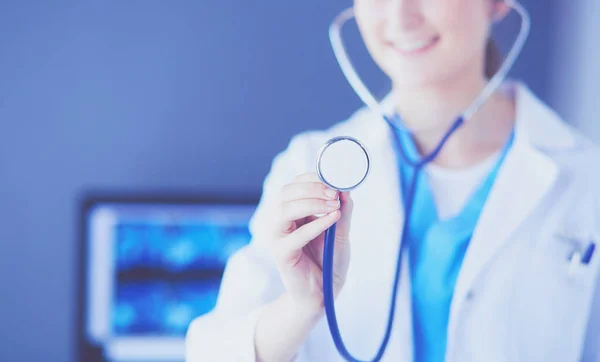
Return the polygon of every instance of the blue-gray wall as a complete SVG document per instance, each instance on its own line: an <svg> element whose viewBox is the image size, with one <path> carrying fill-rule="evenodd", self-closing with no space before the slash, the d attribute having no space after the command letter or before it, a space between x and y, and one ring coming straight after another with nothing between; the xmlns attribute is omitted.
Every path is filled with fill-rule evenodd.
<svg viewBox="0 0 600 362"><path fill-rule="evenodd" d="M326 127L346 117L360 104L340 73L328 44L327 27L334 14L352 1L170 1L146 0L66 2L1 0L0 11L0 361L72 361L74 344L77 196L88 188L140 190L184 190L204 192L212 190L258 191L273 156L286 145L291 135L308 128ZM547 100L550 85L548 67L554 1L527 1L534 17L534 31L515 73L526 79L537 93ZM369 78L377 73L370 68L362 73ZM373 85L383 90L383 83Z"/></svg>
<svg viewBox="0 0 600 362"><path fill-rule="evenodd" d="M555 106L559 112L594 141L600 142L600 106L598 102L598 95L600 91L600 50L598 46L598 34L600 34L600 23L597 18L600 13L600 2L596 0L583 0L574 2L563 0L558 3L558 11L560 15L556 30L557 47L552 67L557 70L556 85L552 90L551 98L556 99Z"/></svg>

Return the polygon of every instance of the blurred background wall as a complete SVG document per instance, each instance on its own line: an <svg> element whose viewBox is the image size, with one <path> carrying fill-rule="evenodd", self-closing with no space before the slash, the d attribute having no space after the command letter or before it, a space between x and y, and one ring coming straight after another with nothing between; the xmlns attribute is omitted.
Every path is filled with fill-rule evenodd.
<svg viewBox="0 0 600 362"><path fill-rule="evenodd" d="M556 6L558 15L555 30L556 45L553 50L553 56L550 65L553 70L554 76L553 86L549 90L549 97L553 100L556 110L578 128L596 141L600 141L600 47L599 49L600 24L598 20L600 15L600 2L592 0L584 0L575 2L566 0L558 0Z"/></svg>
<svg viewBox="0 0 600 362"><path fill-rule="evenodd" d="M343 78L330 49L326 30L331 20L349 1L263 1L253 2L135 0L94 2L4 1L0 1L0 287L0 361L72 361L74 347L76 258L78 197L88 189L144 191L215 191L258 192L273 156L284 148L292 134L311 128L324 128L350 115L361 104ZM600 53L595 47L600 27L586 7L594 6L598 15L598 1L526 0L533 17L533 32L512 76L524 79L540 97L574 120L576 124L600 138L600 127L591 116L596 115ZM377 71L358 54L363 76L377 80ZM498 40L505 50L514 33L507 32ZM356 40L356 30L349 29L350 36ZM373 85L376 92L385 85L378 83Z"/></svg>

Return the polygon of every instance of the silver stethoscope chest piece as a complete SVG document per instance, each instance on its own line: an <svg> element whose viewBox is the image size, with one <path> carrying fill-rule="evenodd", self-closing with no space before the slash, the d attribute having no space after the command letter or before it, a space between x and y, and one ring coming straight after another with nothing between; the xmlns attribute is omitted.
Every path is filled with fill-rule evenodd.
<svg viewBox="0 0 600 362"><path fill-rule="evenodd" d="M343 192L349 191L359 186L366 178L370 169L370 160L369 155L365 147L357 140L351 137L345 136L332 138L324 144L319 153L317 159L317 173L321 181L333 189Z"/></svg>

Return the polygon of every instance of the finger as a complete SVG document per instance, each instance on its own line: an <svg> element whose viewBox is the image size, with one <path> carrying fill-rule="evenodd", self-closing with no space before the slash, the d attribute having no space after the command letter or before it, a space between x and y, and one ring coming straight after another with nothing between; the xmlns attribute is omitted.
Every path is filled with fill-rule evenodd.
<svg viewBox="0 0 600 362"><path fill-rule="evenodd" d="M342 213L342 217L346 216L351 215L354 207L354 202L351 196L350 192L341 192L339 197L341 206L340 208Z"/></svg>
<svg viewBox="0 0 600 362"><path fill-rule="evenodd" d="M320 182L306 182L304 183L292 183L284 186L281 192L281 199L284 203L296 200L313 198L316 199L321 199L328 200L337 199L338 194L336 191L329 188L324 184Z"/></svg>
<svg viewBox="0 0 600 362"><path fill-rule="evenodd" d="M284 239L285 247L289 252L294 252L304 247L305 246L324 232L337 221L338 221L341 215L340 211L337 210L328 214L302 226L296 230Z"/></svg>
<svg viewBox="0 0 600 362"><path fill-rule="evenodd" d="M283 204L281 210L281 216L280 221L283 225L293 221L305 218L312 215L329 213L338 210L341 204L339 200L304 199L287 202Z"/></svg>
<svg viewBox="0 0 600 362"><path fill-rule="evenodd" d="M347 239L349 235L350 229L351 220L354 206L354 202L349 192L340 193L341 206L340 208L341 216L337 228L336 239Z"/></svg>

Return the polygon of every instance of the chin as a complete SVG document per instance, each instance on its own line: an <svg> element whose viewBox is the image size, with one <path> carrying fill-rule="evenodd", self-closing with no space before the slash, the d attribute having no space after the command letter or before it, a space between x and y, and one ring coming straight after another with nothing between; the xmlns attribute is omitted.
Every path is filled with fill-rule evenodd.
<svg viewBox="0 0 600 362"><path fill-rule="evenodd" d="M414 68L409 71L399 66L396 68L388 72L387 73L396 87L403 88L421 88L444 84L453 77L453 73L449 71L442 66L439 66L434 68L428 67Z"/></svg>
<svg viewBox="0 0 600 362"><path fill-rule="evenodd" d="M433 49L428 52L411 57L399 55L392 51L385 51L381 53L383 62L381 63L382 69L392 81L396 87L405 88L411 88L428 87L446 85L456 80L464 78L470 78L474 68L478 66L478 62L472 62L473 58L440 51L440 49Z"/></svg>

